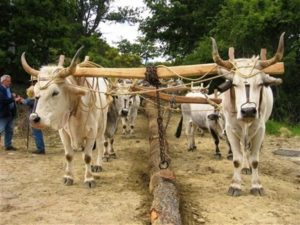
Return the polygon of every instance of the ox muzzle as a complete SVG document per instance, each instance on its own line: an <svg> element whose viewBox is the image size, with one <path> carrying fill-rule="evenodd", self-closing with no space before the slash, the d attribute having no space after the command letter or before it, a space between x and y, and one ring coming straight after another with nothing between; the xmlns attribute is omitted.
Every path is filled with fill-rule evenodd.
<svg viewBox="0 0 300 225"><path fill-rule="evenodd" d="M34 124L38 124L39 123L41 119L37 113L36 114L36 109L39 98L36 97L34 103L32 111L29 117L29 121Z"/></svg>
<svg viewBox="0 0 300 225"><path fill-rule="evenodd" d="M37 113L31 113L29 117L29 120L34 123L39 123L41 119L38 115Z"/></svg>
<svg viewBox="0 0 300 225"><path fill-rule="evenodd" d="M242 104L240 110L242 118L255 118L257 114L257 104L254 102L250 102L250 85L249 83L245 83L246 99L246 103Z"/></svg>
<svg viewBox="0 0 300 225"><path fill-rule="evenodd" d="M217 121L220 117L218 113L212 113L208 115L207 118L212 121Z"/></svg>
<svg viewBox="0 0 300 225"><path fill-rule="evenodd" d="M127 109L122 109L121 112L121 116L123 117L127 117L129 112Z"/></svg>

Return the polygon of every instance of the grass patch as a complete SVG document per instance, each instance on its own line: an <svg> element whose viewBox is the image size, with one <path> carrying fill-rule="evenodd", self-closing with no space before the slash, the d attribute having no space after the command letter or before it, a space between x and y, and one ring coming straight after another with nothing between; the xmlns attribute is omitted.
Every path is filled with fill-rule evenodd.
<svg viewBox="0 0 300 225"><path fill-rule="evenodd" d="M273 120L269 120L266 125L266 130L267 134L271 135L275 135L280 136L278 135L285 136L300 136L300 124L294 125L286 124L288 123L278 122Z"/></svg>

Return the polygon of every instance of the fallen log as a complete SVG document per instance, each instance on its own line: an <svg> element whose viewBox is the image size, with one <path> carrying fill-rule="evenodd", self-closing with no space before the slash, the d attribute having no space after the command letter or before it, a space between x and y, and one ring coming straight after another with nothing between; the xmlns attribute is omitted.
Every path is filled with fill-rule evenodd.
<svg viewBox="0 0 300 225"><path fill-rule="evenodd" d="M167 169L160 169L159 165L161 160L160 155L160 145L158 136L157 111L153 104L145 101L145 109L149 124L149 133L150 155L149 163L150 175L150 180L149 187L150 191L153 195L153 200L150 212L151 225L165 225L169 224L176 225L182 225L179 209L179 195L176 188L175 181L175 176L173 172L169 166ZM165 159L170 163L170 158L168 152L168 144L165 139Z"/></svg>
<svg viewBox="0 0 300 225"><path fill-rule="evenodd" d="M181 103L186 103L205 104L209 104L208 100L206 98L196 97L191 97L179 96L167 94L160 92L160 99L170 102ZM145 95L149 97L155 97L156 95L156 90L153 88L149 88L134 86L133 88L132 86L132 91L139 91L144 92L143 95ZM211 98L209 99L215 103L220 104L222 100L217 98Z"/></svg>
<svg viewBox="0 0 300 225"><path fill-rule="evenodd" d="M120 78L135 79L144 79L145 77L146 67L136 68L97 68L81 67L79 66L76 70L76 72L72 75L76 76L93 77L98 77L96 76L103 77ZM184 77L202 76L206 74L212 75L214 74L218 74L218 66L214 62L210 64L201 64L180 66L164 67L157 67L157 73L159 78L168 78L177 77L177 74ZM284 73L284 62L279 62L268 67L262 70L266 73L272 75L279 75Z"/></svg>

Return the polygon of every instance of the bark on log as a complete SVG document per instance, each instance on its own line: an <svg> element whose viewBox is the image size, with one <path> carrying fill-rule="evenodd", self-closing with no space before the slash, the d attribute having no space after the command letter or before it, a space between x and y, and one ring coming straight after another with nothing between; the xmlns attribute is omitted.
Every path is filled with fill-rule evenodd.
<svg viewBox="0 0 300 225"><path fill-rule="evenodd" d="M186 103L203 104L209 104L206 98L198 97L191 97L179 96L175 96L167 94L160 92L160 99L170 102L170 101L174 101L177 103ZM132 87L132 90L135 91L149 91L154 90L151 92L146 92L142 94L151 97L155 97L156 95L156 90L154 89L147 88L143 88L135 86L136 87ZM210 98L210 100L218 104L220 104L222 100L220 99L214 98Z"/></svg>
<svg viewBox="0 0 300 225"><path fill-rule="evenodd" d="M73 74L74 76L95 77L113 77L118 78L139 79L144 79L145 77L146 67L136 68L97 68L77 67L75 74ZM214 62L209 64L201 64L181 66L165 67L157 67L157 73L159 78L168 78L177 77L176 73L185 77L202 76L206 74L217 74L218 72L217 66ZM268 67L262 70L266 73L273 75L279 75L284 73L284 65L281 61Z"/></svg>
<svg viewBox="0 0 300 225"><path fill-rule="evenodd" d="M158 135L157 114L157 110L154 105L148 102L145 102L146 115L147 115L149 123L149 133L150 155L149 165L150 173L150 182L149 187L150 191L153 195L153 200L151 208L150 213L151 224L156 225L165 225L169 224L176 225L182 225L179 209L179 195L176 188L175 181L175 176L173 172L170 167L166 169L159 169L160 157L160 147ZM166 160L170 163L170 158L168 152L168 144L165 139Z"/></svg>

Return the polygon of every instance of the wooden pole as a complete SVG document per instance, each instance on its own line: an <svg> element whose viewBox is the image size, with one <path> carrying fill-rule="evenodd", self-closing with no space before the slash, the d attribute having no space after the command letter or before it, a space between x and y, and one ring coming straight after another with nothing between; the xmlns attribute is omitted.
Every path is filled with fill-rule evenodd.
<svg viewBox="0 0 300 225"><path fill-rule="evenodd" d="M173 101L177 103L185 103L204 104L209 104L209 103L206 98L198 97L193 97L179 96L175 96L163 93L164 92L160 92L160 99L161 99L168 102ZM149 97L155 97L156 95L156 91L154 88L150 88L138 86L134 86L133 88L132 86L132 91L144 91L146 92L142 94ZM216 98L210 98L210 100L218 104L219 104L223 101L222 100L215 97ZM174 87L174 89L170 88L169 90L176 90ZM180 90L185 89L187 88L183 88Z"/></svg>
<svg viewBox="0 0 300 225"><path fill-rule="evenodd" d="M175 176L173 172L169 166L167 169L159 169L160 159L160 145L158 136L157 111L154 105L148 102L145 102L145 108L146 114L148 118L149 124L149 133L150 155L149 165L150 173L150 182L149 187L150 191L153 195L153 200L150 212L151 225L165 225L169 224L176 225L182 225L179 209L179 195L176 188L175 183ZM168 144L165 139L165 159L170 163L170 157L168 153Z"/></svg>
<svg viewBox="0 0 300 225"><path fill-rule="evenodd" d="M95 77L99 76L100 77L122 78L133 79L144 79L145 77L146 67L136 68L92 68L82 67L78 66L74 75L74 76ZM206 74L218 74L218 66L214 63L209 64L201 64L181 66L163 67L157 67L157 73L159 78L168 78L177 77L177 74L184 77L202 76ZM266 73L273 75L279 75L284 73L284 65L281 61L268 67L262 70Z"/></svg>

